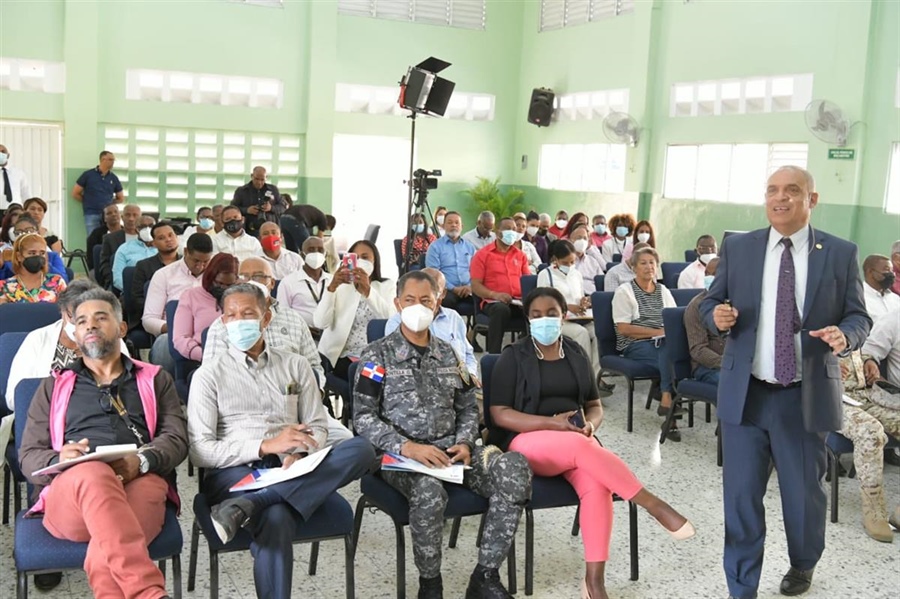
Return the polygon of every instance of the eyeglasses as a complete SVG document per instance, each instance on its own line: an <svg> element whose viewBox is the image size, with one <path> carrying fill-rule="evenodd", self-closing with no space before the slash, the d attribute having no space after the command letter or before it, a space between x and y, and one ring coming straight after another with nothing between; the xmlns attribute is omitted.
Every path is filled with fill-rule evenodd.
<svg viewBox="0 0 900 599"><path fill-rule="evenodd" d="M113 394L115 390L113 386L103 386L99 387L100 395L98 399L100 407L106 414L112 414L116 412L116 408L113 404L114 401Z"/></svg>
<svg viewBox="0 0 900 599"><path fill-rule="evenodd" d="M253 281L259 283L266 284L269 280L275 278L265 274L259 273L255 273L251 275L242 274L238 276L238 279L243 282Z"/></svg>

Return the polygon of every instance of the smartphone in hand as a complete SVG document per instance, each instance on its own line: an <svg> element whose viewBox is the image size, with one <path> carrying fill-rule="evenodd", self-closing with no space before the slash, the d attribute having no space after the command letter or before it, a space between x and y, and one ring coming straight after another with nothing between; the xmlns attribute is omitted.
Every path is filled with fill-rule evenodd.
<svg viewBox="0 0 900 599"><path fill-rule="evenodd" d="M350 282L355 282L355 277L351 272L357 268L357 262L358 258L357 254L352 252L345 254L342 258L342 263L344 267L351 273L350 278Z"/></svg>
<svg viewBox="0 0 900 599"><path fill-rule="evenodd" d="M578 410L567 419L569 423L579 428L579 429L583 429L586 425L585 419L582 410Z"/></svg>

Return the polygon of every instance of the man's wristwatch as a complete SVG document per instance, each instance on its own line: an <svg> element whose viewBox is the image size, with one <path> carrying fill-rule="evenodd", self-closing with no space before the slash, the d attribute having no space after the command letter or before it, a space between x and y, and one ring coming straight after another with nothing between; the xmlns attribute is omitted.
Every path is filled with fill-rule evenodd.
<svg viewBox="0 0 900 599"><path fill-rule="evenodd" d="M139 466L139 471L140 475L144 475L148 473L150 468L150 464L149 460L144 453L140 452L137 455L140 463Z"/></svg>

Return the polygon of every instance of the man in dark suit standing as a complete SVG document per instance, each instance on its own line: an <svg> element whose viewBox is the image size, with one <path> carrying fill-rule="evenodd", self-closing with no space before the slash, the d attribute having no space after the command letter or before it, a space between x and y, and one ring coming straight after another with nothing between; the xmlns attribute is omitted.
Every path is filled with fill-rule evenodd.
<svg viewBox="0 0 900 599"><path fill-rule="evenodd" d="M724 568L731 597L756 598L763 560L766 527L763 501L769 476L770 459L777 470L790 563L779 590L785 595L798 595L808 590L815 567L824 549L826 497L822 482L826 466L825 433L842 428L841 375L838 357L862 346L873 323L866 312L856 245L810 227L810 215L818 200L813 177L804 169L787 165L770 176L765 193L768 228L730 237L723 243L717 275L700 310L709 330L728 333L720 374L718 406L724 456L723 483L725 522Z"/></svg>

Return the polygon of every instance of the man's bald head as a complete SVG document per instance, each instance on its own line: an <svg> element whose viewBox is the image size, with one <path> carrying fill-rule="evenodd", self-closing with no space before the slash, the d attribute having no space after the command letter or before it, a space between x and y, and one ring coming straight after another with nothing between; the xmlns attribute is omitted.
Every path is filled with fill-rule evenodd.
<svg viewBox="0 0 900 599"><path fill-rule="evenodd" d="M439 301L444 296L446 288L446 281L445 277L441 271L434 268L429 267L422 269L422 271L432 277L437 285L438 289L438 297Z"/></svg>
<svg viewBox="0 0 900 599"><path fill-rule="evenodd" d="M301 251L305 254L312 252L317 252L324 253L324 243L321 237L315 236L309 236L303 243L301 247Z"/></svg>
<svg viewBox="0 0 900 599"><path fill-rule="evenodd" d="M249 257L242 261L239 266L239 277L245 281L254 281L267 287L271 291L274 287L275 279L273 271L269 262L259 257Z"/></svg>

